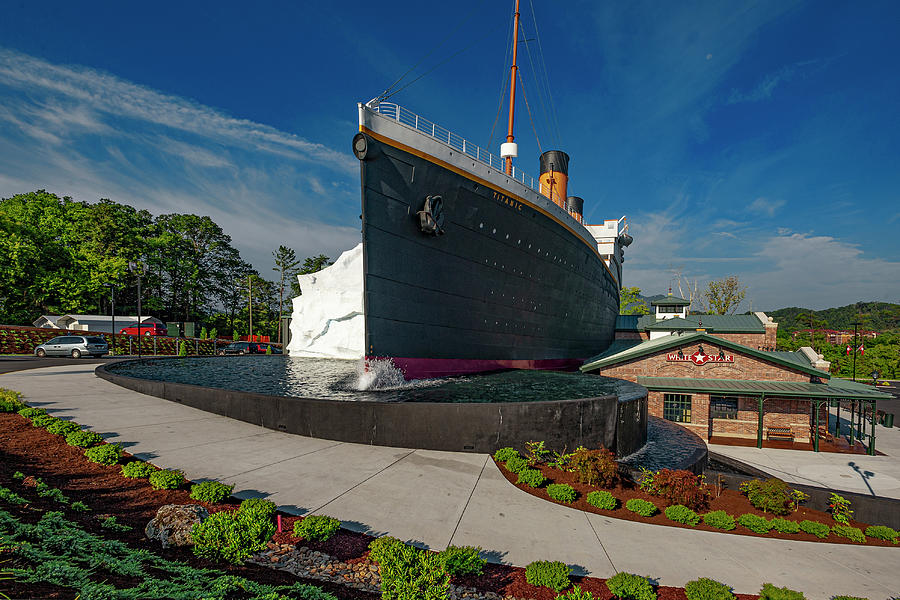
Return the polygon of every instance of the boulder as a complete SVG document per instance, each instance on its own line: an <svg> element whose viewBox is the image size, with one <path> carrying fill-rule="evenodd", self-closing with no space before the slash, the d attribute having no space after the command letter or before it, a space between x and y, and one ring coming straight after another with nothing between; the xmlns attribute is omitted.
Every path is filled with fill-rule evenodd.
<svg viewBox="0 0 900 600"><path fill-rule="evenodd" d="M149 539L161 542L163 549L172 546L181 546L192 545L191 528L194 524L203 522L209 515L206 509L198 505L181 505L169 504L161 507L154 518L148 523L145 529L145 534Z"/></svg>

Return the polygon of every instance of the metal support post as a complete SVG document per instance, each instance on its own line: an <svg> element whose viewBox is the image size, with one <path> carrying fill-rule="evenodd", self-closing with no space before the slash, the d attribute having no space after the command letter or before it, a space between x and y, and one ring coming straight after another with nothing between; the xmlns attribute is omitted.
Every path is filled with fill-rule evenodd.
<svg viewBox="0 0 900 600"><path fill-rule="evenodd" d="M764 395L761 395L758 400L758 421L757 444L757 448L762 448L763 436L763 411Z"/></svg>
<svg viewBox="0 0 900 600"><path fill-rule="evenodd" d="M854 445L854 431L855 407L856 401L851 399L850 404L850 415L849 424L850 428L849 435L849 444L852 449Z"/></svg>
<svg viewBox="0 0 900 600"><path fill-rule="evenodd" d="M155 335L153 338L153 351L154 355L158 355L157 346L157 339Z"/></svg>
<svg viewBox="0 0 900 600"><path fill-rule="evenodd" d="M841 400L839 398L836 402L836 421L834 433L836 439L840 438L840 433L841 429L840 420Z"/></svg>
<svg viewBox="0 0 900 600"><path fill-rule="evenodd" d="M195 354L198 355L199 355L199 340L195 339Z"/></svg>
<svg viewBox="0 0 900 600"><path fill-rule="evenodd" d="M872 400L871 407L871 430L869 443L867 453L870 455L875 455L875 436L876 414L876 402Z"/></svg>
<svg viewBox="0 0 900 600"><path fill-rule="evenodd" d="M819 415L821 403L818 401L813 401L815 413L814 421L813 440L813 446L814 452L819 452L819 433L818 429L819 423Z"/></svg>

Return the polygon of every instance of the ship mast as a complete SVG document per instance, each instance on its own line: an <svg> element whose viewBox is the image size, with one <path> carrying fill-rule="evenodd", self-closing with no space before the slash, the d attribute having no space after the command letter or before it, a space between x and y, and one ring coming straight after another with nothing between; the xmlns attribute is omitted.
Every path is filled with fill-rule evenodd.
<svg viewBox="0 0 900 600"><path fill-rule="evenodd" d="M512 176L512 159L517 156L517 146L514 142L514 136L513 132L516 86L517 64L517 50L520 12L519 11L519 0L516 0L515 5L513 46L511 72L510 77L510 97L509 108L508 131L506 143L501 145L501 157L505 159L506 163L506 173Z"/></svg>

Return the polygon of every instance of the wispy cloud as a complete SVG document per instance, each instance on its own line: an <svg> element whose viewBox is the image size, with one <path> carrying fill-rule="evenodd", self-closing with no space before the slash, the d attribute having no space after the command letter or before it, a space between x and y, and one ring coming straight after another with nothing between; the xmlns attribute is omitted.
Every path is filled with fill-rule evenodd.
<svg viewBox="0 0 900 600"><path fill-rule="evenodd" d="M292 247L302 256L324 253L334 256L359 242L357 160L350 155L260 123L234 118L212 108L84 67L60 65L0 48L0 197L42 188L90 202L105 197L159 213L182 212L208 214L232 236L237 247L264 275L269 270L272 251L281 243Z"/></svg>
<svg viewBox="0 0 900 600"><path fill-rule="evenodd" d="M795 76L798 70L812 64L816 61L805 61L798 63L785 66L772 73L765 75L761 81L749 91L741 91L733 88L726 104L736 104L748 102L756 102L769 99L779 85L791 81Z"/></svg>
<svg viewBox="0 0 900 600"><path fill-rule="evenodd" d="M758 197L747 206L749 211L770 216L774 216L775 212L786 203L782 200L771 200L764 197Z"/></svg>

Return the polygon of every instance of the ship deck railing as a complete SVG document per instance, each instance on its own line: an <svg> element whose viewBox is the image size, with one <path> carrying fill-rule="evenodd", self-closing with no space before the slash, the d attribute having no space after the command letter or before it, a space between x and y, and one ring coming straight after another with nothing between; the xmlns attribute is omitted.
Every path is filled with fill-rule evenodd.
<svg viewBox="0 0 900 600"><path fill-rule="evenodd" d="M458 135L395 103L372 101L366 105L371 110L385 117L396 121L457 150L470 157L500 172L505 174L505 163L503 159ZM512 171L512 178L522 183L534 191L540 193L539 181L513 166Z"/></svg>

